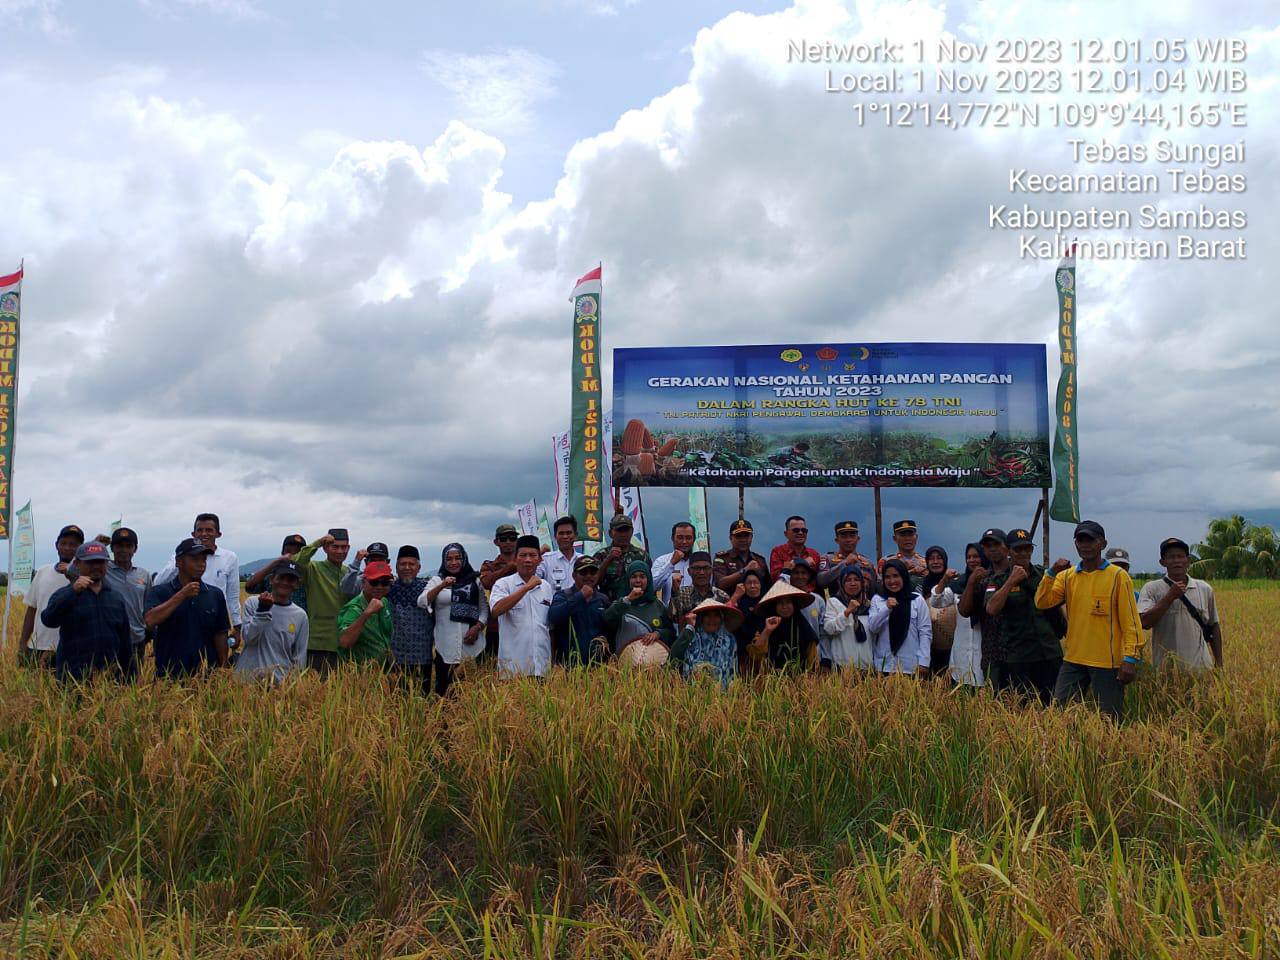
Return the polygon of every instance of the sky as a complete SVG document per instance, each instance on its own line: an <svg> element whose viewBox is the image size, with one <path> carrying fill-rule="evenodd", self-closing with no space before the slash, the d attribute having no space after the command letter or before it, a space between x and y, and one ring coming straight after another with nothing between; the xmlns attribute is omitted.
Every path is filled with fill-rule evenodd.
<svg viewBox="0 0 1280 960"><path fill-rule="evenodd" d="M0 274L26 260L14 502L34 504L38 563L50 561L55 530L71 521L96 534L120 516L141 535L140 564L159 568L200 511L220 514L225 544L246 561L276 554L283 535L349 527L354 543L418 544L429 567L451 539L487 557L493 530L529 497L552 498L550 435L568 427L569 292L575 279L602 260L604 348L799 342L972 341L1055 342L1053 264L1020 259L1013 235L987 227L987 205L1007 198L1009 169L1070 170L1062 129L909 130L856 125L848 97L824 92L824 64L787 62L786 40L991 40L1001 37L1245 37L1248 41L1248 194L1211 201L1249 211L1247 261L1082 261L1078 274L1082 509L1149 570L1164 535L1200 539L1210 517L1237 512L1259 522L1280 522L1280 397L1272 264L1276 263L1278 15L1270 2L1037 3L1023 2L480 0L463 4L241 0L0 0L0 85L6 142L0 153ZM1030 524L1039 492L892 489L884 493L885 523L906 516L955 555L985 527ZM806 514L814 546L828 550L837 519L874 527L869 490L748 490L758 548L779 542L786 515ZM646 518L658 545L688 506L684 490L646 491ZM737 505L733 489L709 493L713 542L722 548ZM1070 527L1053 524L1053 554L1070 553ZM1035 203L1068 210L1089 200L1049 195ZM1128 129L1113 138L1140 142L1157 134ZM1237 139L1201 129L1183 138Z"/></svg>

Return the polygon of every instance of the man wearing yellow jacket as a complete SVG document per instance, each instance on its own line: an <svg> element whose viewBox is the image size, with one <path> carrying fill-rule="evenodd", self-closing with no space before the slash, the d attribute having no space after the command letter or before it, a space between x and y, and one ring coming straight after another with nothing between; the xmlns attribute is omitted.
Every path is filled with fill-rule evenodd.
<svg viewBox="0 0 1280 960"><path fill-rule="evenodd" d="M1102 525L1088 520L1077 525L1073 539L1081 561L1074 565L1067 559L1058 559L1050 570L1053 575L1042 578L1034 599L1038 609L1051 609L1064 603L1068 626L1064 646L1064 657L1054 691L1054 703L1061 704L1082 696L1087 686L1102 711L1118 721L1123 713L1124 687L1135 679L1143 643L1132 582L1126 570L1102 557L1107 545Z"/></svg>

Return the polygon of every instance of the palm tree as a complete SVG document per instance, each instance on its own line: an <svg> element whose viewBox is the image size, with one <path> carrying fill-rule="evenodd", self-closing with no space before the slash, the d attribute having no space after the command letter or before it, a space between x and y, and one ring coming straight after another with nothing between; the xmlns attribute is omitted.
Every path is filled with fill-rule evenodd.
<svg viewBox="0 0 1280 960"><path fill-rule="evenodd" d="M1268 525L1254 526L1241 515L1211 520L1204 542L1194 547L1196 558L1189 571L1192 576L1208 579L1234 579L1247 577L1274 578L1280 575L1280 546L1275 529Z"/></svg>

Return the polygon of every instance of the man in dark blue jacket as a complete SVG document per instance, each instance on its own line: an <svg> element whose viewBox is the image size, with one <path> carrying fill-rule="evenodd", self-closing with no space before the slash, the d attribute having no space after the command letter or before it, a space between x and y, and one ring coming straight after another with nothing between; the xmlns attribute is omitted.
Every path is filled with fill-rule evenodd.
<svg viewBox="0 0 1280 960"><path fill-rule="evenodd" d="M131 630L124 598L107 584L106 575L109 553L104 545L94 540L81 545L74 554L78 575L74 582L55 591L39 616L46 627L59 629L59 642L54 666L60 680L84 680L100 670L116 670L131 678L136 672Z"/></svg>
<svg viewBox="0 0 1280 960"><path fill-rule="evenodd" d="M605 662L610 651L602 614L612 601L596 587L599 575L599 563L593 556L580 556L574 565L572 586L555 592L549 614L549 622L555 632L555 652L557 661L570 665L595 664Z"/></svg>

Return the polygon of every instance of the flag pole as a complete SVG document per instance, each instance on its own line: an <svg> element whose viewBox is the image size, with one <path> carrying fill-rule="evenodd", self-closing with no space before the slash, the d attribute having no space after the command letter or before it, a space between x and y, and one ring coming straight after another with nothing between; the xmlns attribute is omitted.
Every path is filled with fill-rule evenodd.
<svg viewBox="0 0 1280 960"><path fill-rule="evenodd" d="M881 489L879 485L873 486L874 500L874 512L876 532L876 543L877 561L883 558L883 526L881 496Z"/></svg>
<svg viewBox="0 0 1280 960"><path fill-rule="evenodd" d="M745 518L745 490L743 485L739 485L737 489L738 495L738 519L741 520Z"/></svg>
<svg viewBox="0 0 1280 960"><path fill-rule="evenodd" d="M10 423L12 431L9 453L9 483L7 513L7 532L8 552L3 627L0 637L0 650L7 646L10 620L14 564L14 532L13 528L14 510L14 482L16 459L16 432L21 346L22 340L20 323L22 307L22 297L19 293L16 325L18 334L15 355L13 397L13 408L10 414ZM19 290L24 276L25 258L20 260L19 277Z"/></svg>
<svg viewBox="0 0 1280 960"><path fill-rule="evenodd" d="M1043 552L1044 566L1047 570L1050 565L1050 517L1049 513L1050 497L1050 488L1042 488L1042 511L1043 535Z"/></svg>

